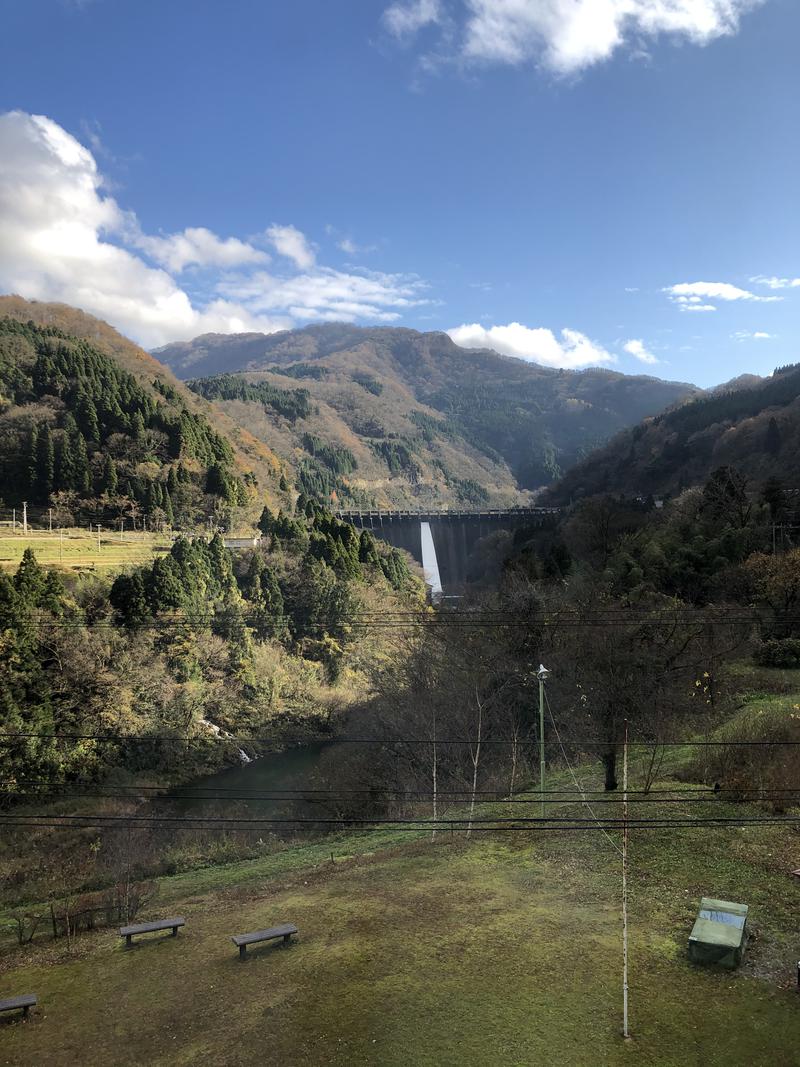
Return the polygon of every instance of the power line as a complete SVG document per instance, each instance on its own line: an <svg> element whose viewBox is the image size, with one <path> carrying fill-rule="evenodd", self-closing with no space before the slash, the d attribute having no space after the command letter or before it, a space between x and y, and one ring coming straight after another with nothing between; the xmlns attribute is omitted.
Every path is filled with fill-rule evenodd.
<svg viewBox="0 0 800 1067"><path fill-rule="evenodd" d="M0 791L0 797L19 800L58 799L123 799L173 803L188 801L215 803L254 802L293 802L320 803L340 801L364 795L356 791L333 791L321 794L298 792L292 794L272 793L209 794L163 793L143 797L139 792L78 792L68 790L40 790L31 792L19 791ZM786 804L800 803L800 789L791 795L775 794L767 790L762 793L751 790L751 795L696 797L678 797L629 799L630 804L650 805L673 804L716 804L722 802L748 803L770 801L779 801ZM591 813L586 792L576 790L568 796L548 799L499 796L492 797L480 796L481 803L504 805L567 805L584 804ZM434 793L399 790L383 799L387 801L427 801L433 799ZM472 792L466 789L458 792L436 792L438 797L446 796L456 801L469 802ZM590 803L597 805L619 805L623 803L620 797L594 797Z"/></svg>
<svg viewBox="0 0 800 1067"><path fill-rule="evenodd" d="M489 817L470 820L468 816L450 819L401 819L364 817L308 818L187 816L95 815L22 815L0 816L0 825L19 827L45 825L56 827L100 827L118 824L148 826L192 826L196 828L212 828L217 826L242 830L284 826L294 829L332 827L364 829L411 828L425 831L434 828L466 829L481 826L491 829L535 830L542 829L592 830L599 829L622 829L625 819L605 817L601 820L562 816L501 818ZM800 823L800 816L688 817L684 820L672 817L627 819L627 825L634 828L651 829L793 825Z"/></svg>
<svg viewBox="0 0 800 1067"><path fill-rule="evenodd" d="M289 746L299 746L317 743L326 745L337 744L370 744L385 745L396 744L469 746L475 744L474 740L455 738L438 739L422 738L382 738L310 735L303 737L292 737L245 735L223 737L213 734L189 737L174 735L142 734L98 734L55 731L48 732L5 731L0 734L0 744L10 739L47 740L92 740L122 743L131 741L181 743L266 744ZM628 741L629 747L711 747L800 747L800 740L662 740ZM622 744L622 740L586 739L567 739L567 744L573 747L591 747L614 748ZM480 744L506 746L525 744L518 740L483 738ZM556 741L544 741L549 746L559 745Z"/></svg>

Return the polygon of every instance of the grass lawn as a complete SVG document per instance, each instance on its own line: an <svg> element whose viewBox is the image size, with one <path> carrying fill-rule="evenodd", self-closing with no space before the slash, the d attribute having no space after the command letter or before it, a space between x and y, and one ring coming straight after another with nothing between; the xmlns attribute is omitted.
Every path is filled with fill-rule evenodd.
<svg viewBox="0 0 800 1067"><path fill-rule="evenodd" d="M30 532L26 537L21 534L0 536L0 568L16 569L26 548L30 547L41 564L69 569L118 569L127 565L148 562L156 553L168 550L172 541L166 536L141 532L124 533L122 540L117 532L101 531L99 548L96 533L90 535L88 531L71 528L64 531L63 540L57 532Z"/></svg>
<svg viewBox="0 0 800 1067"><path fill-rule="evenodd" d="M188 926L176 938L143 939L131 951L109 930L79 937L70 956L63 944L43 940L0 959L0 996L36 991L41 1003L29 1021L0 1021L0 1063L19 1065L239 1065L377 1065L395 1067L660 1064L791 1067L800 1063L800 995L793 988L800 943L800 884L787 873L800 865L800 838L787 827L633 832L631 846L631 1043L621 1042L619 855L600 834L478 835L472 842L422 839L388 832L344 837L252 861L165 878L150 915L185 914ZM735 973L695 967L685 959L686 939L702 894L750 903L754 936L743 966ZM289 920L301 929L296 945L258 948L241 964L229 936Z"/></svg>

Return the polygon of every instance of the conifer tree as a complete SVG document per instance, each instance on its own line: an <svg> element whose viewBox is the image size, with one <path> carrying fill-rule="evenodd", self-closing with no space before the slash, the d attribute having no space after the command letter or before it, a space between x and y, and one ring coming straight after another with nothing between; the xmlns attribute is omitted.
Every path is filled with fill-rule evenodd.
<svg viewBox="0 0 800 1067"><path fill-rule="evenodd" d="M45 424L38 436L36 451L36 471L35 494L36 501L41 504L45 504L53 490L54 484L54 449L52 437L49 427Z"/></svg>
<svg viewBox="0 0 800 1067"><path fill-rule="evenodd" d="M118 475L115 461L112 456L107 456L104 465L102 481L102 490L111 496L116 496L118 487Z"/></svg>

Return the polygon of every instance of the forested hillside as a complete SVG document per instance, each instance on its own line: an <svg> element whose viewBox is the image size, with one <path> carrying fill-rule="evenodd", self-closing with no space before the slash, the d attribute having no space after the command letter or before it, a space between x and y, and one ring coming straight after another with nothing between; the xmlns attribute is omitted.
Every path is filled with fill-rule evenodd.
<svg viewBox="0 0 800 1067"><path fill-rule="evenodd" d="M228 414L292 461L300 484L309 491L344 504L506 506L525 500L526 492L548 484L616 431L697 392L693 387L642 376L628 376L596 368L580 372L554 370L486 351L465 350L456 346L446 334L331 324L272 335L209 335L164 347L155 353L202 395L216 398ZM328 457L307 447L310 434L330 450Z"/></svg>
<svg viewBox="0 0 800 1067"><path fill-rule="evenodd" d="M213 474L209 494L205 487L205 472L216 463L223 468L223 482L245 484L250 510L257 517L257 499L249 490L257 484L259 493L277 507L289 505L289 498L278 488L284 467L267 443L255 439L217 408L185 387L167 368L104 322L67 305L24 300L15 296L0 296L0 319L7 320L0 337L3 382L0 386L0 432L14 435L41 418L54 434L60 429L70 402L78 387L70 375L80 375L83 393L104 392L118 402L130 398L140 410L144 422L149 415L148 408L159 409L168 423L183 419L182 461L198 491L194 494L196 506L188 510L195 516L221 509L223 519L230 506L224 501L242 497L239 490L216 492ZM147 482L161 481L166 475L165 465L178 467L160 435L168 432L154 422L145 428L145 437L122 461L131 471L139 467L140 495L129 497L135 508L147 510L154 500L148 500ZM28 376L38 357L37 347L54 348L56 339L61 342L62 362L67 352L82 354L58 367L59 380L30 382L18 401L12 395L16 378ZM120 450L120 433L130 435L110 418L100 448L88 447L90 466L107 451ZM34 330L36 337L14 334L13 323ZM0 482L0 497L7 506L17 503ZM97 504L93 472L91 488L82 499ZM156 476L153 462L160 468L160 476ZM137 490L135 474L130 488ZM104 401L91 395L95 405Z"/></svg>
<svg viewBox="0 0 800 1067"><path fill-rule="evenodd" d="M800 463L800 364L778 368L770 378L731 383L733 388L721 389L649 419L622 433L567 473L549 492L548 499L556 503L607 492L635 495L668 495L705 481L718 467L733 467L758 488L775 479L786 488L797 488Z"/></svg>
<svg viewBox="0 0 800 1067"><path fill-rule="evenodd" d="M187 409L174 389L155 378L149 389L88 343L71 337L54 327L40 327L0 318L0 492L7 505L23 502L44 508L54 504L60 518L88 509L109 519L119 513L145 511L153 523L191 525L219 507L247 504L248 487L235 471L233 448L202 418Z"/></svg>
<svg viewBox="0 0 800 1067"><path fill-rule="evenodd" d="M233 556L219 538L177 539L168 555L115 577L92 575L64 578L40 567L30 549L13 577L0 574L0 713L4 742L0 750L0 781L6 790L102 779L116 766L135 776L155 771L174 780L200 773L224 760L235 760L241 743L211 744L218 729L250 737L270 722L273 738L283 729L323 730L332 711L366 686L364 671L387 653L384 638L371 632L368 642L353 618L369 606L420 605L421 584L411 577L402 556L303 497L294 516L263 509L261 524L265 537L259 547ZM162 734L180 739L173 744L159 743Z"/></svg>

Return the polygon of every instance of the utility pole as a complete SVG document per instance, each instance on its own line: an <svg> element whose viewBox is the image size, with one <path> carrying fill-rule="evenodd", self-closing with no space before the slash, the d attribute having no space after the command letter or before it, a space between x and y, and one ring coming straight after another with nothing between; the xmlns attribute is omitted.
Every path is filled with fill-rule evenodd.
<svg viewBox="0 0 800 1067"><path fill-rule="evenodd" d="M622 907L623 929L623 1038L627 1040L630 1036L628 1021L628 934L627 911L627 880L628 858L628 723L626 718L624 726L623 765L623 839L622 862Z"/></svg>
<svg viewBox="0 0 800 1067"><path fill-rule="evenodd" d="M97 524L97 542L98 554L101 550L101 528L100 524Z"/></svg>
<svg viewBox="0 0 800 1067"><path fill-rule="evenodd" d="M63 561L63 533L64 531L62 526L59 531L59 557L60 561Z"/></svg>
<svg viewBox="0 0 800 1067"><path fill-rule="evenodd" d="M544 686L546 679L552 674L541 662L536 674L539 684L539 744L540 766L540 782L541 818L545 819L545 766L546 762L545 755L544 728L544 705L545 701Z"/></svg>
<svg viewBox="0 0 800 1067"><path fill-rule="evenodd" d="M52 508L49 508L48 511L49 527L49 531L52 535Z"/></svg>
<svg viewBox="0 0 800 1067"><path fill-rule="evenodd" d="M28 532L27 521L27 502L23 500L23 532L26 537Z"/></svg>

